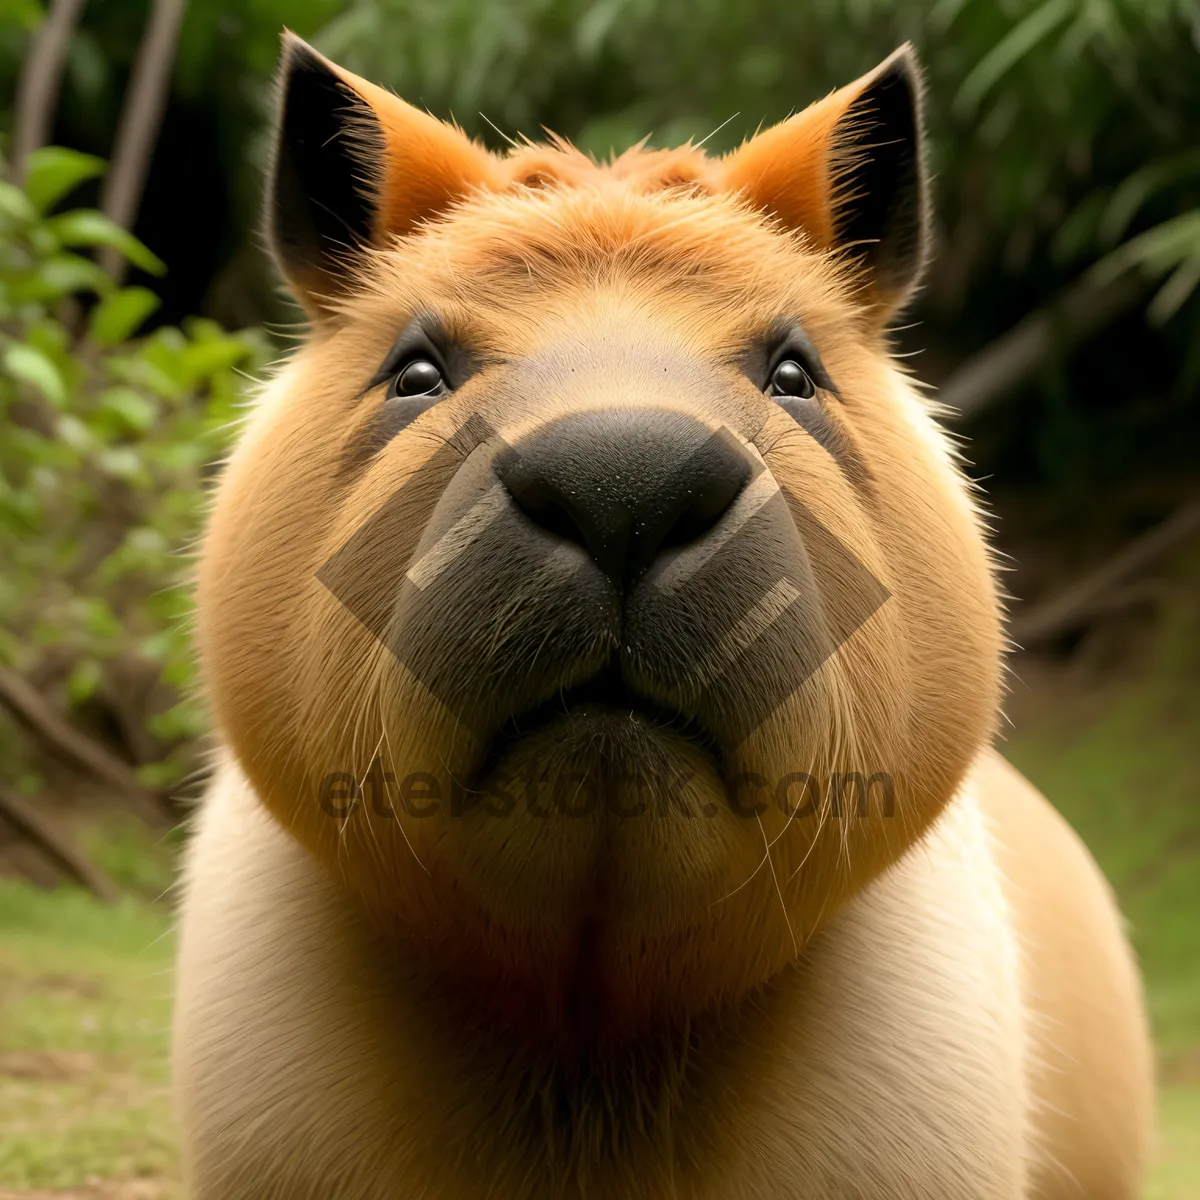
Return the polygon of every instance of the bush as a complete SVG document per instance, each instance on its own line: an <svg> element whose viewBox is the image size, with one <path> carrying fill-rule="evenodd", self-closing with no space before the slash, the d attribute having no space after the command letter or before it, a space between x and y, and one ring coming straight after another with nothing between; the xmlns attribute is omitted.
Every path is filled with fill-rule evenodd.
<svg viewBox="0 0 1200 1200"><path fill-rule="evenodd" d="M30 160L25 189L0 182L0 542L5 547L0 586L0 662L54 689L64 705L106 708L152 787L174 782L188 766L191 745L204 724L191 690L192 664L185 624L189 603L180 549L196 539L208 473L228 442L247 377L264 359L267 344L256 330L229 334L209 320L195 319L135 336L159 303L146 287L121 287L81 250L112 245L132 264L157 275L165 268L141 243L93 209L53 210L78 184L103 172L103 161L62 148L44 148Z"/></svg>

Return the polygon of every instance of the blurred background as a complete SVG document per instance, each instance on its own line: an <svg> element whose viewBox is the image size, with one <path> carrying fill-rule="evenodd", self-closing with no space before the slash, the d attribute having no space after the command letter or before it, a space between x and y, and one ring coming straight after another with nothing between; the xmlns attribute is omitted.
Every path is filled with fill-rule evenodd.
<svg viewBox="0 0 1200 1200"><path fill-rule="evenodd" d="M1159 1155L1148 1197L1174 1200L1200 1195L1200 0L282 0L0 0L0 838L0 1198L58 1196L156 1199L178 1194L166 1086L172 880L188 805L204 778L205 725L187 642L188 562L208 487L254 381L296 333L298 314L281 293L262 248L258 223L279 32L285 24L347 67L458 123L492 147L548 127L600 157L650 134L652 145L699 139L716 153L867 70L905 38L915 41L926 70L939 249L923 293L895 340L917 374L934 384L992 511L1012 602L1013 661L1004 750L1052 798L1093 849L1121 900L1145 974L1164 1084Z"/></svg>

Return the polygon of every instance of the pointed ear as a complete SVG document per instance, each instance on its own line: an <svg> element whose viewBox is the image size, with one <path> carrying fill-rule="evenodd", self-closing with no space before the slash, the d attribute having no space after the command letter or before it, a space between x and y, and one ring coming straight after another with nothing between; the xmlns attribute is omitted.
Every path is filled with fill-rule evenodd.
<svg viewBox="0 0 1200 1200"><path fill-rule="evenodd" d="M751 202L792 228L802 230L821 248L846 250L866 267L876 302L887 318L911 295L923 269L928 247L928 191L924 163L920 75L913 49L907 43L871 72L787 120L755 136L725 159L724 180L726 188L742 192Z"/></svg>
<svg viewBox="0 0 1200 1200"><path fill-rule="evenodd" d="M293 34L284 34L280 71L280 102L274 160L266 198L267 241L281 272L310 316L320 316L327 302L343 290L363 248L406 233L423 220L434 216L472 189L493 182L494 158L457 129L408 105L390 93L334 65Z"/></svg>

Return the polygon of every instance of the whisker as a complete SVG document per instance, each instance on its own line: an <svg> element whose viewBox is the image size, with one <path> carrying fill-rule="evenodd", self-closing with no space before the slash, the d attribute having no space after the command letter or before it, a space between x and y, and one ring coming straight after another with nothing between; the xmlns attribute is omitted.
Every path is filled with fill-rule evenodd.
<svg viewBox="0 0 1200 1200"><path fill-rule="evenodd" d="M760 829L766 849L766 855L784 919L793 945L794 953L799 956L799 947L784 899L783 894L770 852L770 848L760 816L755 815Z"/></svg>

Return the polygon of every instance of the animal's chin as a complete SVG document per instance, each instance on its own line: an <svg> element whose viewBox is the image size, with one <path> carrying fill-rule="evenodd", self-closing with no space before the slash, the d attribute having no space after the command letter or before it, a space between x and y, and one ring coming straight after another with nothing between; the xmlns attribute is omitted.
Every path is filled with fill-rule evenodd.
<svg viewBox="0 0 1200 1200"><path fill-rule="evenodd" d="M728 805L717 748L696 724L627 692L613 676L598 676L582 687L566 690L509 721L473 774L455 820L445 821L439 830L438 851L464 886L504 923L515 927L562 930L581 919L596 917L602 926L621 923L648 929L668 926L694 905L699 912L719 894L727 875Z"/></svg>
<svg viewBox="0 0 1200 1200"><path fill-rule="evenodd" d="M714 903L753 871L757 844L740 860L736 854L744 832L730 814L717 755L705 733L676 716L593 686L568 692L514 720L496 742L473 787L476 802L442 831L437 853L455 875L458 895L468 894L487 915L485 941L454 968L503 1023L571 1044L623 1036L683 1002L675 992L678 945L709 921ZM649 953L648 945L674 948Z"/></svg>
<svg viewBox="0 0 1200 1200"><path fill-rule="evenodd" d="M438 959L460 993L484 997L502 1023L557 1030L565 1036L615 1036L666 1011L708 1004L715 994L737 990L742 951L730 944L725 968L714 929L732 910L717 903L753 874L762 856L761 831L732 813L718 742L696 722L631 692L611 673L603 673L511 718L475 771L455 818L438 822L434 860L452 881L437 909L453 931ZM470 936L464 938L455 923L469 913ZM696 968L697 957L714 956L715 966Z"/></svg>
<svg viewBox="0 0 1200 1200"><path fill-rule="evenodd" d="M668 782L676 758L693 759L698 752L719 771L721 756L719 740L696 719L630 689L612 665L585 682L561 690L534 707L509 718L492 741L473 775L479 785L520 772L522 779L553 775L564 769L587 771L597 786L635 779L645 786Z"/></svg>

